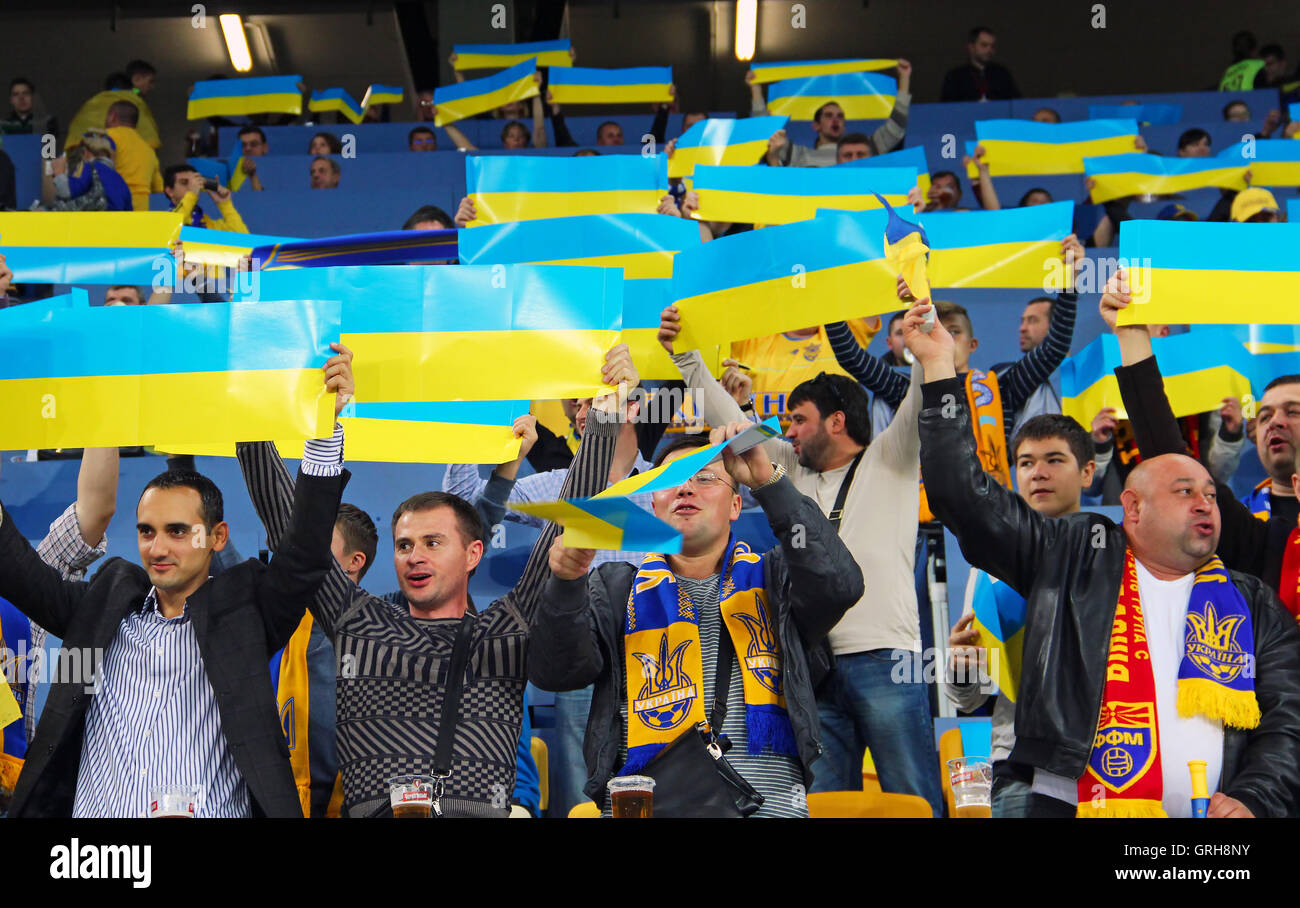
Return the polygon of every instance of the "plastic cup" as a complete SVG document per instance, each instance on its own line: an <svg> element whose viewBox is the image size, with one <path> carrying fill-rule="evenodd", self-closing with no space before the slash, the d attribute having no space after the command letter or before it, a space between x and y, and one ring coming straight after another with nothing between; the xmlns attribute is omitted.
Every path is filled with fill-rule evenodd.
<svg viewBox="0 0 1300 908"><path fill-rule="evenodd" d="M149 818L196 818L197 804L201 791L201 787L182 785L166 785L151 788Z"/></svg>
<svg viewBox="0 0 1300 908"><path fill-rule="evenodd" d="M961 757L947 761L954 796L955 814L956 818L986 818L991 817L992 766L987 760Z"/></svg>
<svg viewBox="0 0 1300 908"><path fill-rule="evenodd" d="M653 795L655 781L652 777L635 775L613 778L606 784L611 796L611 813L614 818L651 818L653 814Z"/></svg>
<svg viewBox="0 0 1300 908"><path fill-rule="evenodd" d="M393 777L388 780L392 813L395 818L430 818L433 804L433 779L427 776L413 775Z"/></svg>

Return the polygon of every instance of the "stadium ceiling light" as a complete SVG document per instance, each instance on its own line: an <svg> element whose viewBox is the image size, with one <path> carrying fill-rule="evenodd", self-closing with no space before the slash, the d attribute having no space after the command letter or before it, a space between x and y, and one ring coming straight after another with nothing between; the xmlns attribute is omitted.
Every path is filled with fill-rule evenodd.
<svg viewBox="0 0 1300 908"><path fill-rule="evenodd" d="M735 44L735 55L738 61L749 61L753 59L756 41L757 9L757 0L737 0L736 9Z"/></svg>
<svg viewBox="0 0 1300 908"><path fill-rule="evenodd" d="M219 20L232 65L237 72L249 72L252 67L252 60L241 17L235 14L221 14Z"/></svg>

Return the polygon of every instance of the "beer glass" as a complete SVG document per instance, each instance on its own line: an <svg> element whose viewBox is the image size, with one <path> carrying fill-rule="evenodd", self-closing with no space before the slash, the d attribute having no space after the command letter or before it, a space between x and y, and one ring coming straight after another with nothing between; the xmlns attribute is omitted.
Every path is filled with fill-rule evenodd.
<svg viewBox="0 0 1300 908"><path fill-rule="evenodd" d="M433 799L433 779L427 776L415 775L406 775L388 779L391 806L394 818L430 818Z"/></svg>
<svg viewBox="0 0 1300 908"><path fill-rule="evenodd" d="M991 818L991 799L992 771L991 764L986 760L961 757L947 760L950 776L950 780L954 795L955 818Z"/></svg>
<svg viewBox="0 0 1300 908"><path fill-rule="evenodd" d="M197 809L197 804L201 791L200 787L183 785L164 785L151 788L149 818L195 818Z"/></svg>
<svg viewBox="0 0 1300 908"><path fill-rule="evenodd" d="M653 792L655 785L655 779L645 776L636 775L613 778L608 782L607 787L611 796L611 813L614 818L651 818L653 814Z"/></svg>

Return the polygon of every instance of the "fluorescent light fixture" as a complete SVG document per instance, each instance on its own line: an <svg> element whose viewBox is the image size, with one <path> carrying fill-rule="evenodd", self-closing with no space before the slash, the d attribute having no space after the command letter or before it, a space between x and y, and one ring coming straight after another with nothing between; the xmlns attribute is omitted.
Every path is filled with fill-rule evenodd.
<svg viewBox="0 0 1300 908"><path fill-rule="evenodd" d="M234 14L221 14L219 20L232 65L237 72L249 72L252 67L252 60L240 15Z"/></svg>
<svg viewBox="0 0 1300 908"><path fill-rule="evenodd" d="M757 0L737 0L736 7L735 48L735 55L738 61L749 61L753 59L756 41L757 7Z"/></svg>

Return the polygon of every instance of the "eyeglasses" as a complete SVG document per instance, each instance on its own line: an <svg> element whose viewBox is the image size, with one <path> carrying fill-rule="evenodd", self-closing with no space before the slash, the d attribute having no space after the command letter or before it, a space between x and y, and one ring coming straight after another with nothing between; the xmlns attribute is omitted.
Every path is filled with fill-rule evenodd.
<svg viewBox="0 0 1300 908"><path fill-rule="evenodd" d="M678 488L683 487L689 483L693 483L698 487L704 489L711 489L723 484L734 491L737 489L726 478L710 471L701 471L683 482Z"/></svg>

